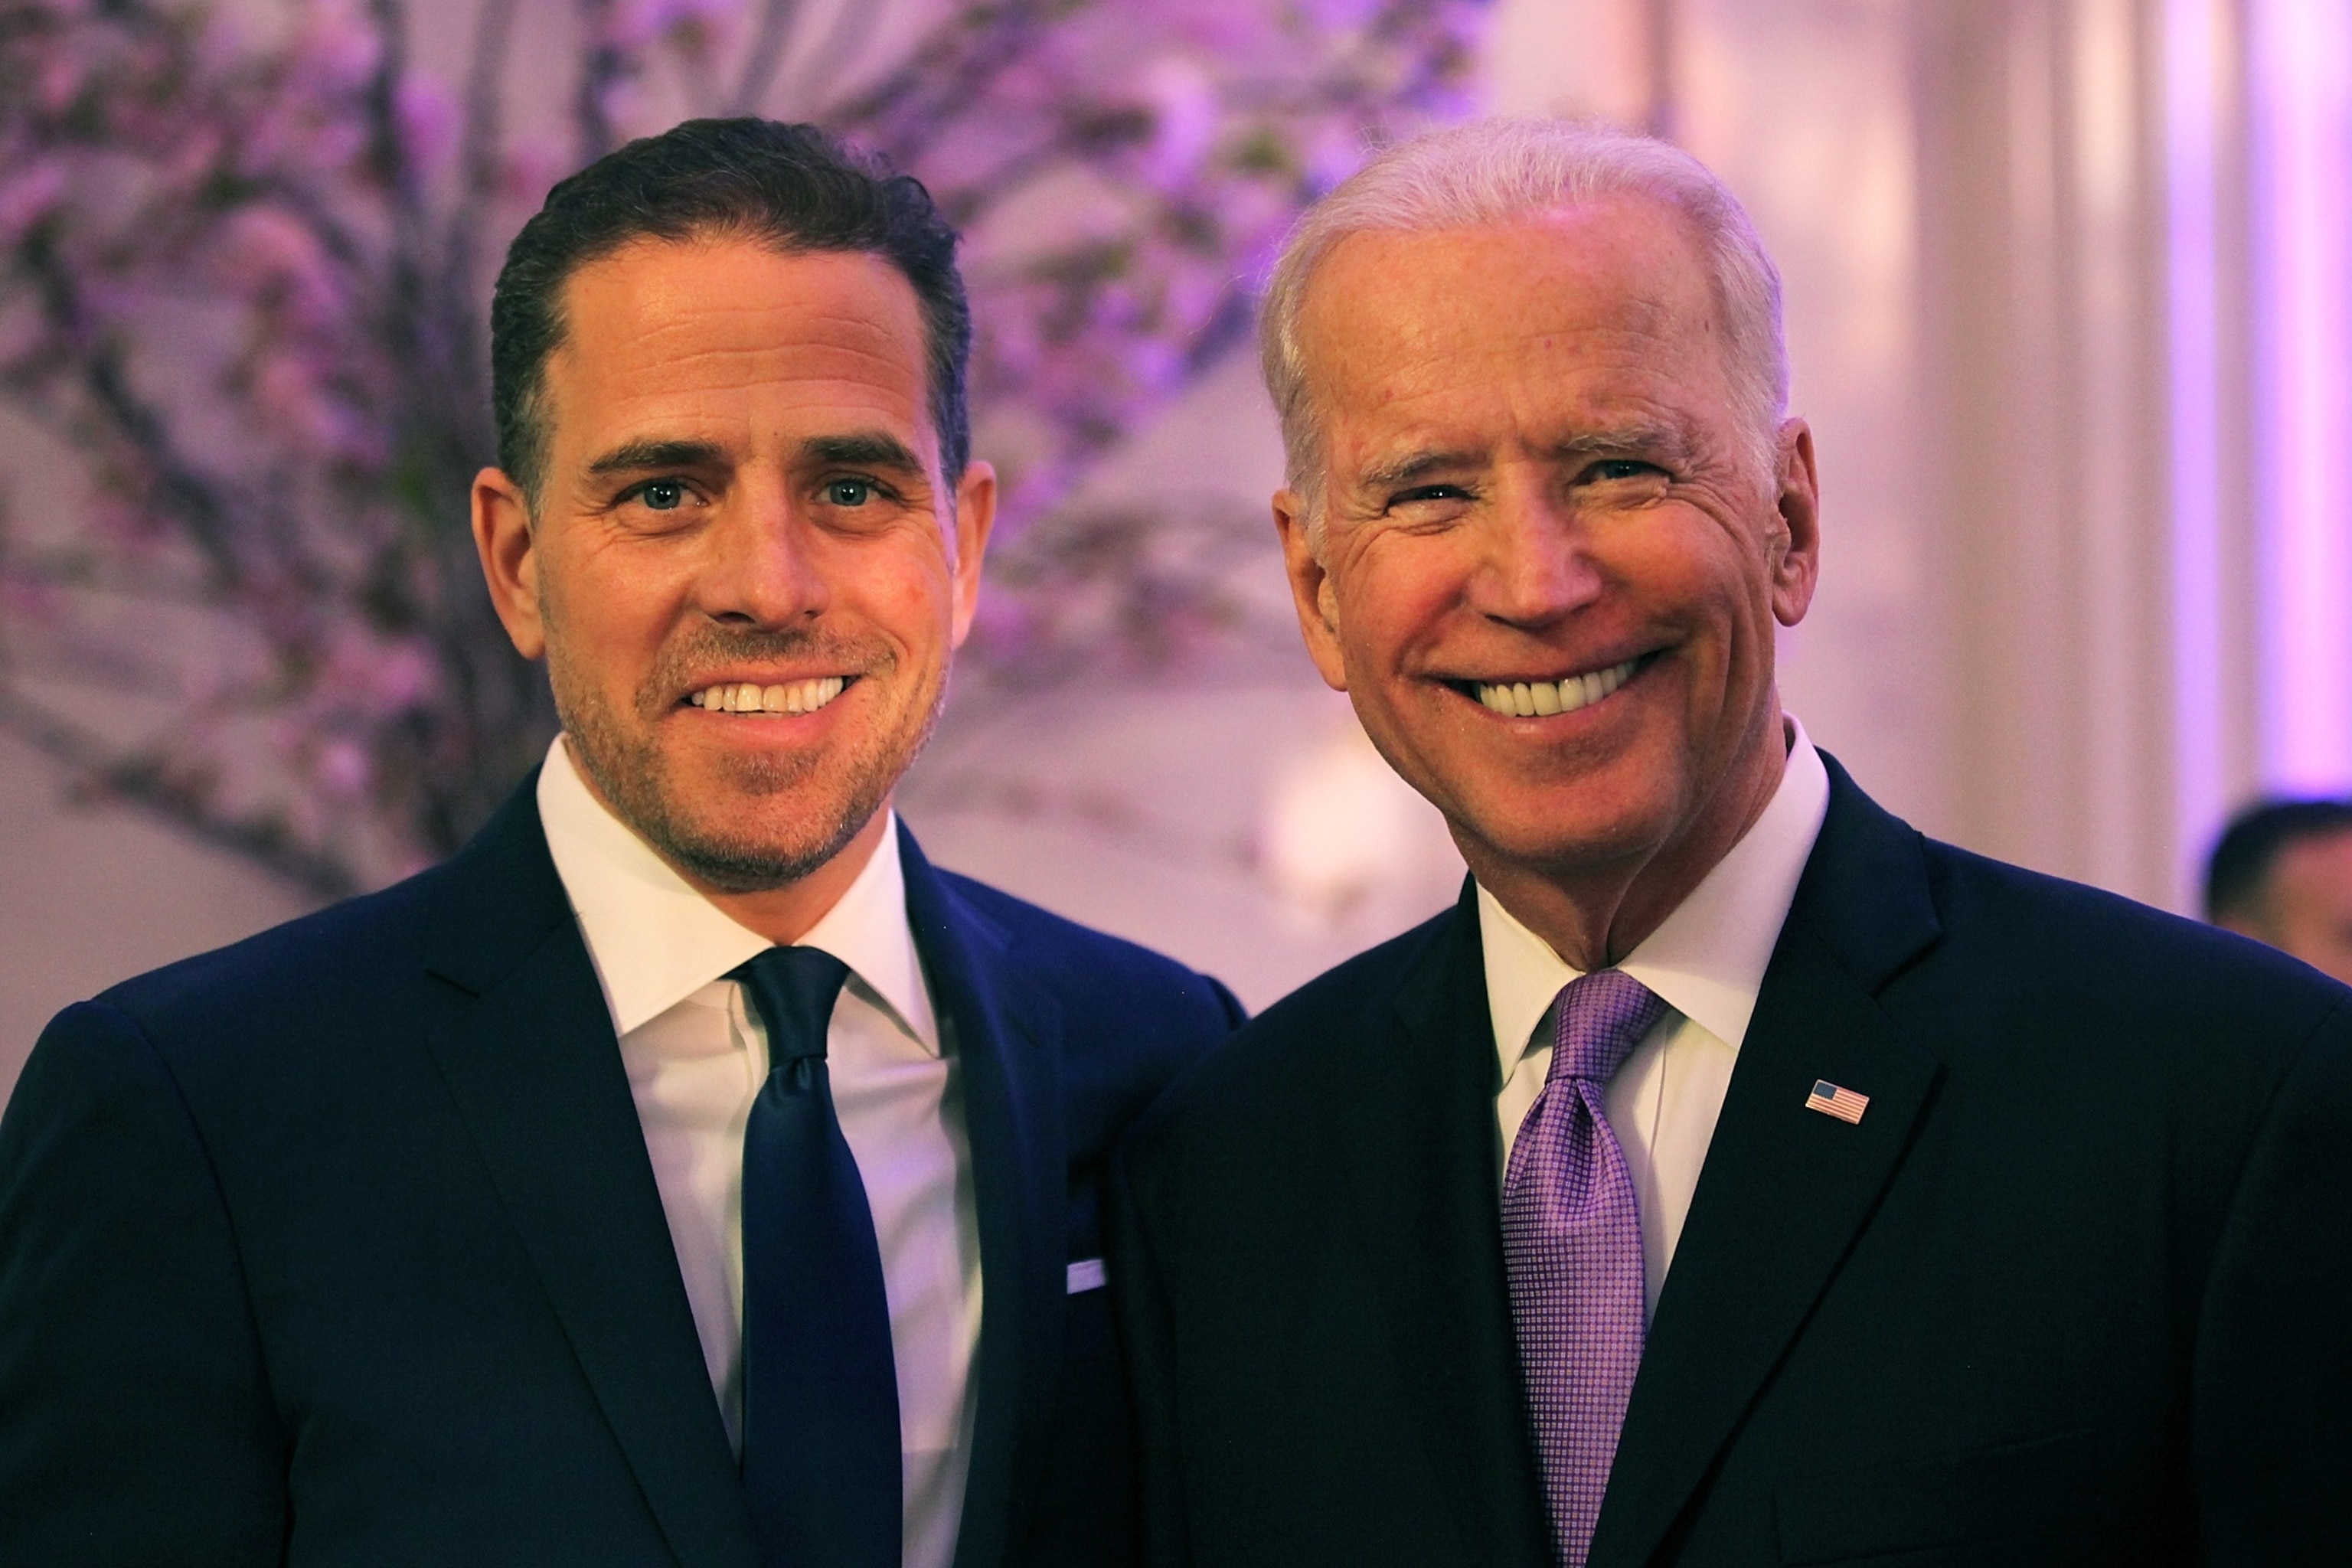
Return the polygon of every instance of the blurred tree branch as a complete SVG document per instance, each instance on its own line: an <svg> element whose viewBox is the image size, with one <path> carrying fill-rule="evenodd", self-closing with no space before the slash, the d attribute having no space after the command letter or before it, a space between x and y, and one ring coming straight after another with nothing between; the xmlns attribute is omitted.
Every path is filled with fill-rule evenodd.
<svg viewBox="0 0 2352 1568"><path fill-rule="evenodd" d="M964 662L981 690L1024 689L1111 657L1139 666L1181 661L1234 621L1199 519L1068 510L1072 484L1099 453L1246 331L1250 279L1297 210L1355 164L1370 139L1454 107L1478 0L935 0L881 59L872 21L902 7L832 0L574 0L569 8L478 0L454 89L416 66L410 0L0 0L0 395L74 452L90 499L71 526L0 535L0 725L67 764L86 794L135 804L325 893L383 882L454 848L540 756L555 722L542 676L514 656L479 584L466 515L472 474L492 458L482 306L502 244L560 171L687 113L753 110L822 122L921 176L967 234L967 266L982 333L972 381L979 440L1009 480L987 621ZM136 736L84 719L70 690L100 648L123 644L176 688ZM194 614L211 633L163 635Z"/></svg>

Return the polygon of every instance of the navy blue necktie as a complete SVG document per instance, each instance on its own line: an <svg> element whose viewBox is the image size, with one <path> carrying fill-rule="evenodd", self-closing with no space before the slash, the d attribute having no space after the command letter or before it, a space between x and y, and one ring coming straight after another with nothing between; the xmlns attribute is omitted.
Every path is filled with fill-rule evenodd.
<svg viewBox="0 0 2352 1568"><path fill-rule="evenodd" d="M751 1111L745 1142L742 1199L744 1282L742 1479L764 1568L899 1568L902 1554L901 1438L889 1317L877 1237L863 1182L835 1111L825 1058L830 1016L847 972L841 961L815 948L772 948L730 973L745 985L766 1026L772 1068Z"/></svg>

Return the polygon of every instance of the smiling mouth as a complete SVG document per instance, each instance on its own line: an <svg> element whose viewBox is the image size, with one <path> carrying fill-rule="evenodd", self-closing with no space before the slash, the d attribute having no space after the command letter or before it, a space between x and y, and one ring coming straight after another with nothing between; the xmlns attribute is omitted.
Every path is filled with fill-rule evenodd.
<svg viewBox="0 0 2352 1568"><path fill-rule="evenodd" d="M1485 682L1460 682L1459 687L1492 711L1507 717L1539 717L1572 712L1606 699L1662 655L1655 650L1603 668L1551 681L1488 683Z"/></svg>
<svg viewBox="0 0 2352 1568"><path fill-rule="evenodd" d="M852 678L837 676L768 685L747 682L720 683L688 694L687 703L707 710L745 714L807 714L823 708L840 696Z"/></svg>

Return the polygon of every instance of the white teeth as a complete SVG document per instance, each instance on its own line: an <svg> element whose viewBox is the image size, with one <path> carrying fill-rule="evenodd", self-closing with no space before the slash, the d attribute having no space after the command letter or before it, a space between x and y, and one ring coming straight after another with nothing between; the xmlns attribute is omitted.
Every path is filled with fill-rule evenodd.
<svg viewBox="0 0 2352 1568"><path fill-rule="evenodd" d="M1505 716L1533 717L1572 712L1611 695L1629 679L1642 661L1637 658L1598 671L1566 678L1557 682L1478 683L1475 693L1483 705Z"/></svg>
<svg viewBox="0 0 2352 1568"><path fill-rule="evenodd" d="M693 705L712 711L794 714L810 713L828 704L846 688L845 677L828 677L766 686L750 682L719 684L690 694L688 700Z"/></svg>

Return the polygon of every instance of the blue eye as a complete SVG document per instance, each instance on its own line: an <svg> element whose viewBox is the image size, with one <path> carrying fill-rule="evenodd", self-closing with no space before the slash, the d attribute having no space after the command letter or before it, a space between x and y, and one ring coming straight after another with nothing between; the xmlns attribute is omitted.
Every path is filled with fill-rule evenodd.
<svg viewBox="0 0 2352 1568"><path fill-rule="evenodd" d="M686 488L681 482L674 480L655 480L641 488L639 498L648 509L657 510L674 510L682 505L687 497Z"/></svg>
<svg viewBox="0 0 2352 1568"><path fill-rule="evenodd" d="M862 507L871 497L874 488L869 482L859 479L837 479L825 486L825 498L830 504L848 508Z"/></svg>

